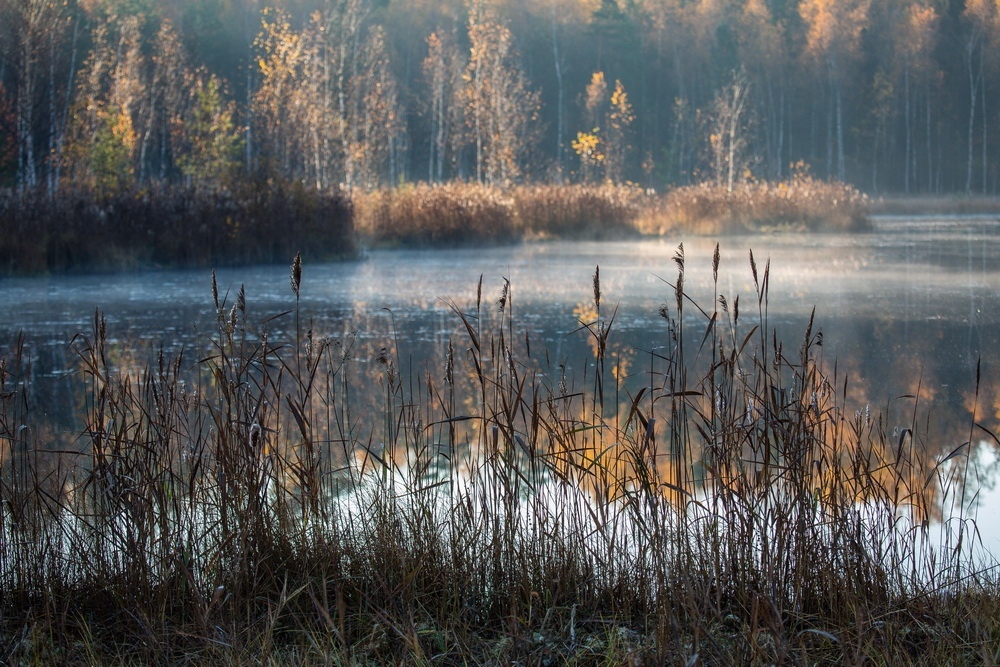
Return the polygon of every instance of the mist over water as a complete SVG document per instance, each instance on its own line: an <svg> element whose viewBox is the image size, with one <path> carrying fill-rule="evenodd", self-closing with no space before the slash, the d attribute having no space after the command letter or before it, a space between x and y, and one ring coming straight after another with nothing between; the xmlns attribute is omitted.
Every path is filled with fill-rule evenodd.
<svg viewBox="0 0 1000 667"><path fill-rule="evenodd" d="M545 349L551 366L577 373L592 359L578 318L593 302L593 273L599 265L604 319L615 313L611 341L633 364L633 383L648 383L642 361L667 341L667 326L658 313L663 304L675 315L676 252L684 242L686 293L704 310L711 312L715 293L723 295L732 314L739 295L740 329L744 335L760 318L749 257L752 249L761 282L768 262L768 299L759 307L791 356L797 354L811 312L815 307L815 328L823 332L822 359L846 389L847 410L885 412L888 429L908 426L916 408L928 414L926 442L940 458L972 437L985 488L979 504L995 502L989 491L997 458L983 432L972 427L975 421L996 434L1000 408L1000 221L992 217L879 218L871 234L835 235L796 234L721 238L718 285L713 285L712 260L716 239L696 238L608 242L544 242L489 248L372 251L359 261L304 266L300 306L302 328L322 337L346 338L357 331L361 358L384 347L395 352L405 372L423 372L452 340L460 348L464 332L451 306L474 312L481 277L483 311L493 311L505 279L510 279L514 322L535 350ZM78 334L89 335L96 308L107 316L108 336L149 360L161 346L170 355L184 350L191 365L207 351L217 330L209 269L102 276L5 279L0 284L0 341L5 353L23 330L32 362L37 409L67 430L80 426L63 413L74 409L66 372L77 368L69 342ZM219 270L220 297L231 307L241 286L245 285L251 338L266 329L272 341L293 335L295 302L286 265ZM685 309L684 329L694 355L708 320L692 306ZM980 519L984 540L1000 545L1000 529L984 512ZM983 379L976 395L977 363Z"/></svg>

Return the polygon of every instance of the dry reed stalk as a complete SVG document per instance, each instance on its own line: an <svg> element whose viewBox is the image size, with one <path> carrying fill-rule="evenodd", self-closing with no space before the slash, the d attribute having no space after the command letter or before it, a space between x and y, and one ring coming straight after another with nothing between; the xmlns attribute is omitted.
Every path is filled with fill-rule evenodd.
<svg viewBox="0 0 1000 667"><path fill-rule="evenodd" d="M583 322L582 333L596 339L594 376L565 377L531 347L515 321L515 287L505 282L493 307L481 295L469 310L453 307L466 355L447 353L445 367L420 378L402 378L396 349L382 352L368 390L380 411L361 415L343 404L364 387L350 353L300 332L284 344L249 334L244 295L220 321L211 354L197 363L197 385L183 382L185 362L161 357L136 380L109 364L106 324L98 313L92 334L75 342L90 389L81 452L63 452L55 469L40 465L46 443L18 425L25 391L17 349L0 367L0 429L4 450L0 480L0 575L4 656L15 662L54 656L100 662L200 661L208 664L355 661L419 663L433 656L445 663L555 660L738 663L976 660L1000 649L996 571L977 567L962 543L931 547L922 520L935 500L925 480L941 466L920 456L920 421L915 416L897 438L881 415L849 412L841 378L826 373L815 352L822 339L810 323L799 346L786 347L767 319L769 267L750 259L757 313L740 317L738 296L730 295L703 309L684 290L687 267L680 247L671 306L663 306L662 346L650 355L643 387L611 385L606 355L614 339L614 315L603 312L599 270L593 280L596 320ZM913 527L901 529L900 512L913 512ZM302 289L301 274L293 268L293 297ZM692 308L705 319L692 326Z"/></svg>

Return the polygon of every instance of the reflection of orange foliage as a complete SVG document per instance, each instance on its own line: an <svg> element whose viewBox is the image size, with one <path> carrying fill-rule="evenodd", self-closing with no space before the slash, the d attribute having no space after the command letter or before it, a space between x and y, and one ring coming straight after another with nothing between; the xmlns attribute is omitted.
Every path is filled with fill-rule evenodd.
<svg viewBox="0 0 1000 667"><path fill-rule="evenodd" d="M602 327L608 326L601 320L595 304L579 303L574 307L573 315L580 327L588 332L587 343L596 359L602 355L601 343L603 335L605 344L603 354L610 364L612 376L616 382L616 387L620 389L628 376L633 363L633 358L629 349L620 342L616 341L607 342L607 330Z"/></svg>

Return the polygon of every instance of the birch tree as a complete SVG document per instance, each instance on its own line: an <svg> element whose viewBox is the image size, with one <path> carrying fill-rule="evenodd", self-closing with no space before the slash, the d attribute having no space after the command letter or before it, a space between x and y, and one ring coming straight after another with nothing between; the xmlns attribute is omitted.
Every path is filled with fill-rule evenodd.
<svg viewBox="0 0 1000 667"><path fill-rule="evenodd" d="M585 92L583 116L588 129L578 133L572 144L580 159L583 181L592 181L601 176L609 182L620 183L624 180L627 160L631 150L631 126L635 119L635 112L623 84L616 79L614 89L609 96L607 83L603 72L594 72Z"/></svg>
<svg viewBox="0 0 1000 667"><path fill-rule="evenodd" d="M72 60L64 65L62 55L65 42L69 41L74 55L77 41L66 36L72 22L73 9L68 1L38 0L0 0L0 60L13 72L14 124L14 138L17 148L16 180L20 188L33 188L47 177L50 194L55 186L54 174L55 158L61 147L74 66Z"/></svg>
<svg viewBox="0 0 1000 667"><path fill-rule="evenodd" d="M258 51L257 64L261 79L253 100L253 114L257 122L258 159L267 161L270 168L284 175L294 178L302 175L302 158L307 152L302 140L308 136L305 120L309 110L310 91L306 89L304 72L306 57L302 35L292 29L289 15L269 10L264 13L261 31L256 41Z"/></svg>
<svg viewBox="0 0 1000 667"><path fill-rule="evenodd" d="M987 185L988 162L987 155L988 123L986 86L988 80L987 69L988 61L992 56L990 50L1000 44L1000 11L997 0L967 0L963 14L963 18L966 25L964 54L969 90L969 105L967 137L966 192L971 194L973 187L976 111L977 103L982 105L982 191L986 193Z"/></svg>
<svg viewBox="0 0 1000 667"><path fill-rule="evenodd" d="M402 116L396 81L390 70L385 41L385 31L379 24L371 28L362 52L363 56L358 79L354 85L361 103L360 108L359 128L354 146L355 161L357 165L358 184L372 189L381 183L393 184L399 175L400 161L398 157L402 148L403 129Z"/></svg>
<svg viewBox="0 0 1000 667"><path fill-rule="evenodd" d="M824 68L832 98L831 128L835 137L836 175L841 180L846 180L843 109L843 86L850 67L858 57L862 32L867 26L871 0L801 0L798 9L806 28L805 53ZM828 145L828 155L834 152Z"/></svg>
<svg viewBox="0 0 1000 667"><path fill-rule="evenodd" d="M208 184L224 182L236 169L242 149L241 129L235 123L235 103L225 97L223 85L217 77L202 72L193 82L192 104L182 120L181 134L182 150L178 163L181 173L189 179Z"/></svg>
<svg viewBox="0 0 1000 667"><path fill-rule="evenodd" d="M444 177L444 167L450 160L449 150L454 143L453 136L461 121L462 105L458 97L462 82L462 75L465 65L453 38L449 33L437 29L427 38L428 52L422 64L424 80L429 90L429 100L424 112L430 121L428 180L432 182L441 182Z"/></svg>
<svg viewBox="0 0 1000 667"><path fill-rule="evenodd" d="M635 119L634 109L620 80L616 80L614 90L610 96L608 112L606 117L607 141L606 178L613 183L622 183L625 177L627 158L633 148L630 143L632 124Z"/></svg>
<svg viewBox="0 0 1000 667"><path fill-rule="evenodd" d="M605 125L606 108L608 103L607 84L603 70L592 74L583 96L583 117L586 129L578 132L576 138L571 145L580 159L581 177L584 182L591 182L601 179L606 158L606 148L601 127Z"/></svg>
<svg viewBox="0 0 1000 667"><path fill-rule="evenodd" d="M177 157L178 148L173 141L176 129L180 124L192 78L181 38L171 21L163 18L153 42L151 61L151 71L141 114L141 123L139 153L139 179L156 178L164 180L170 176L170 170Z"/></svg>
<svg viewBox="0 0 1000 667"><path fill-rule="evenodd" d="M927 125L930 129L930 92L928 88L934 68L932 51L936 48L939 17L935 8L916 2L908 2L904 8L899 25L893 30L898 44L895 66L897 77L902 80L902 108L904 136L903 159L903 190L909 194L915 183L918 170L915 131L921 91L923 95ZM929 145L926 152L928 162L933 158ZM928 184L932 167L928 166Z"/></svg>
<svg viewBox="0 0 1000 667"><path fill-rule="evenodd" d="M356 168L354 148L359 143L362 97L358 94L359 56L362 24L369 10L366 0L336 0L328 3L329 7L326 14L326 26L327 46L331 60L332 87L336 100L338 133L341 143L342 170L343 182L349 192L355 184Z"/></svg>
<svg viewBox="0 0 1000 667"><path fill-rule="evenodd" d="M1 79L0 82L0 182L11 176L16 176L17 150L15 138L16 116L13 103Z"/></svg>
<svg viewBox="0 0 1000 667"><path fill-rule="evenodd" d="M500 21L493 8L478 0L469 6L469 24L470 58L464 77L465 84L466 116L475 150L476 180L494 185L508 185L522 176L526 158L533 137L539 104L538 93L530 89L528 81L517 62L518 58L509 28Z"/></svg>
<svg viewBox="0 0 1000 667"><path fill-rule="evenodd" d="M712 156L712 166L717 186L725 185L727 192L732 193L737 177L747 166L747 149L749 144L746 123L746 114L750 88L748 78L744 72L738 71L733 73L731 82L717 94L713 106L712 131L709 139Z"/></svg>
<svg viewBox="0 0 1000 667"><path fill-rule="evenodd" d="M772 178L784 177L786 118L786 104L788 85L789 64L785 44L787 27L777 20L764 0L745 0L737 18L737 43L740 63L745 63L744 70L748 85L752 85L755 91L752 101L756 104L756 118L759 122L763 145L762 156L767 175Z"/></svg>
<svg viewBox="0 0 1000 667"><path fill-rule="evenodd" d="M134 183L136 175L137 140L136 123L145 85L142 77L143 65L141 37L141 19L137 16L120 17L113 15L97 24L92 37L94 45L84 65L78 88L70 130L70 144L67 148L66 163L74 179L103 191L116 191L128 188Z"/></svg>

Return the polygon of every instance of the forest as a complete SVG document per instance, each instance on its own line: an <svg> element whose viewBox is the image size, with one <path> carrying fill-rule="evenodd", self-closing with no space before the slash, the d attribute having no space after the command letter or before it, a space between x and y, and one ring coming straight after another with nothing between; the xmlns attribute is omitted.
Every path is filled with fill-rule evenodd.
<svg viewBox="0 0 1000 667"><path fill-rule="evenodd" d="M116 192L163 183L213 188L250 175L323 189L370 189L416 182L464 181L502 187L522 183L630 183L652 189L706 182L725 185L786 179L797 173L848 183L868 193L996 193L1000 179L1000 103L1000 4L990 0L317 0L0 0L0 188L54 192L64 188Z"/></svg>

